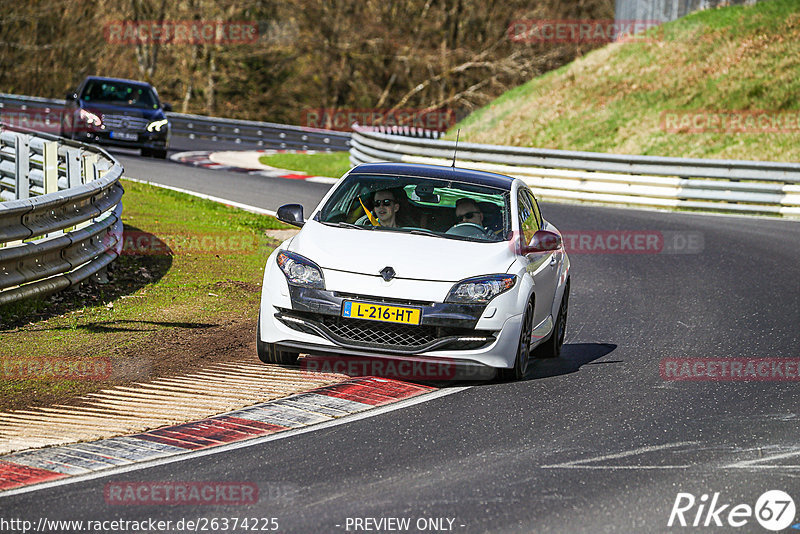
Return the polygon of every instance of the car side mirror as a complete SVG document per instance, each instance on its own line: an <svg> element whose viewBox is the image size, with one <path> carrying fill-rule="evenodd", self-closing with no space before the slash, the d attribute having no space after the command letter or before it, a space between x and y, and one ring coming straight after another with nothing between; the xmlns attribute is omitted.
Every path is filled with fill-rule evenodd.
<svg viewBox="0 0 800 534"><path fill-rule="evenodd" d="M77 95L75 92L69 91L71 92L67 92L65 98L68 101L73 101L77 99Z"/></svg>
<svg viewBox="0 0 800 534"><path fill-rule="evenodd" d="M545 230L540 230L535 232L529 244L523 247L523 253L529 253L553 251L562 247L562 240L561 236L553 232Z"/></svg>
<svg viewBox="0 0 800 534"><path fill-rule="evenodd" d="M173 110L172 104L164 102L162 104L162 109L166 112L172 112Z"/></svg>
<svg viewBox="0 0 800 534"><path fill-rule="evenodd" d="M303 215L303 207L299 204L286 204L278 208L277 215L278 220L295 226L302 227L305 223Z"/></svg>

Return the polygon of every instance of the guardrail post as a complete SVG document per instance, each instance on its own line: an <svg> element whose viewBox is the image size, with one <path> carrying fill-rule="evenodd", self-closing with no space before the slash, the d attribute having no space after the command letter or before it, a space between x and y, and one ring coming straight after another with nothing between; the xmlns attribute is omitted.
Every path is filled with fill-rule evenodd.
<svg viewBox="0 0 800 534"><path fill-rule="evenodd" d="M78 149L68 149L66 152L66 171L68 184L68 188L77 187L83 183L82 179L81 156L80 157L81 151Z"/></svg>
<svg viewBox="0 0 800 534"><path fill-rule="evenodd" d="M97 179L98 177L96 165L99 157L95 154L84 154L82 158L82 171L84 183L88 183Z"/></svg>
<svg viewBox="0 0 800 534"><path fill-rule="evenodd" d="M43 144L43 154L44 194L58 191L58 143L55 141L45 141Z"/></svg>
<svg viewBox="0 0 800 534"><path fill-rule="evenodd" d="M27 199L30 195L30 184L29 179L30 163L29 159L30 153L29 143L31 139L26 135L16 135L15 148L15 193L16 199Z"/></svg>

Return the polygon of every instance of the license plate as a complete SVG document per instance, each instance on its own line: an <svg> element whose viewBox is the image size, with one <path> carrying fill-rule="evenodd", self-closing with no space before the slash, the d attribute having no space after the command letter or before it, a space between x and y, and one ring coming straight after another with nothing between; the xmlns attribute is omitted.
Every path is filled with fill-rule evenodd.
<svg viewBox="0 0 800 534"><path fill-rule="evenodd" d="M138 139L138 135L134 133L120 132L111 132L110 136L114 139L133 141L135 141Z"/></svg>
<svg viewBox="0 0 800 534"><path fill-rule="evenodd" d="M417 308L409 308L361 302L345 301L343 305L342 314L343 317L395 323L418 325L421 321L421 310Z"/></svg>

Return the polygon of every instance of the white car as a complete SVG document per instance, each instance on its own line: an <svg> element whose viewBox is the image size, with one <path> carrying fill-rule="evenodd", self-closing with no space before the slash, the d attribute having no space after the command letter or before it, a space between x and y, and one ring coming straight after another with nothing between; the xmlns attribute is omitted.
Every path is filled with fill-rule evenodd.
<svg viewBox="0 0 800 534"><path fill-rule="evenodd" d="M257 340L259 358L266 363L296 364L300 353L448 363L497 370L507 379L523 379L531 357L559 357L567 323L570 263L557 228L543 220L535 197L522 180L497 174L442 166L387 163L374 163L355 166L328 193L306 221L300 204L283 205L277 213L280 220L303 228L299 233L279 246L268 258L264 274Z"/></svg>

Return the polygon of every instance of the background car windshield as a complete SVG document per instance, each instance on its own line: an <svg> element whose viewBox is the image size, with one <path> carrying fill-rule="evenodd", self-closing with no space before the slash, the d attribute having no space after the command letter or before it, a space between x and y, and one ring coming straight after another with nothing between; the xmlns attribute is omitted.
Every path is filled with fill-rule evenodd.
<svg viewBox="0 0 800 534"><path fill-rule="evenodd" d="M148 109L158 109L158 101L150 87L122 82L114 82L99 80L90 80L85 87L80 99L89 102L96 102L141 108Z"/></svg>
<svg viewBox="0 0 800 534"><path fill-rule="evenodd" d="M352 174L345 178L320 211L318 220L325 223L348 223L372 228L389 230L375 224L373 199L376 191L390 190L399 204L396 221L398 226L390 230L403 231L424 230L448 238L482 241L502 241L510 229L509 191L480 185L447 180L419 177L371 175ZM468 204L481 214L469 222L456 218L456 202L461 199L470 199L475 204ZM370 212L371 217L366 214L365 209Z"/></svg>

